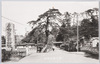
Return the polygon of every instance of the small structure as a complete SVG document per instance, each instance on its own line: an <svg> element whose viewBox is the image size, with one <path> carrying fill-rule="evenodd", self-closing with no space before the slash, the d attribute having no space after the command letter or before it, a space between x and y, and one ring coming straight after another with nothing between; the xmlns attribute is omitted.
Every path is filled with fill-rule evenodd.
<svg viewBox="0 0 100 64"><path fill-rule="evenodd" d="M92 37L90 40L90 42L93 48L94 47L98 47L99 41L99 37Z"/></svg>
<svg viewBox="0 0 100 64"><path fill-rule="evenodd" d="M53 42L54 45L58 47L60 47L60 45L64 42Z"/></svg>
<svg viewBox="0 0 100 64"><path fill-rule="evenodd" d="M29 55L30 53L30 49L31 51L33 47L31 47L36 45L33 43L20 43L22 44L18 44L17 43L16 50L19 55L20 56L24 56L22 57Z"/></svg>
<svg viewBox="0 0 100 64"><path fill-rule="evenodd" d="M87 53L97 55L99 58L98 54L99 56L99 37L92 37L90 40L90 42L80 49L83 51Z"/></svg>

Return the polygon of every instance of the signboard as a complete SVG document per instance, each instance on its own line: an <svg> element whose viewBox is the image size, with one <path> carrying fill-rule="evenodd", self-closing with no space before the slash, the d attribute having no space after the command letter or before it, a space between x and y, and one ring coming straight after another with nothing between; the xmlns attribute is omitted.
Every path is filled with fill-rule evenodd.
<svg viewBox="0 0 100 64"><path fill-rule="evenodd" d="M15 32L14 28L14 24L10 23L7 23L6 26L6 47L11 48L15 49L13 48L15 48L15 34L14 30Z"/></svg>

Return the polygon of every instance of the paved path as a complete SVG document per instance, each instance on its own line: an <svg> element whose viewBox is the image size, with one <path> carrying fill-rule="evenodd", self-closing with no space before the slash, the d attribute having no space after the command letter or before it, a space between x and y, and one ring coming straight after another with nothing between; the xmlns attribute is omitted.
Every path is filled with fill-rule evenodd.
<svg viewBox="0 0 100 64"><path fill-rule="evenodd" d="M68 52L61 50L57 48L55 48L55 51L53 51L46 53L34 53L31 55L20 60L19 63L21 62L22 63L98 63L99 60L91 58L84 57L84 53L80 52Z"/></svg>
<svg viewBox="0 0 100 64"><path fill-rule="evenodd" d="M34 53L18 61L17 63L94 63L94 64L99 62L99 60L91 58L85 57L84 58L84 53L82 52L68 52L61 50L57 48L55 48L55 51L51 51L47 53Z"/></svg>

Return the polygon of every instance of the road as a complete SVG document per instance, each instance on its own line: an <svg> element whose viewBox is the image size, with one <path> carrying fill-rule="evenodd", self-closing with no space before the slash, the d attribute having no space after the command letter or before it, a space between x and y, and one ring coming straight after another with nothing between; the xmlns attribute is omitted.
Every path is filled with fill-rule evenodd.
<svg viewBox="0 0 100 64"><path fill-rule="evenodd" d="M55 51L51 51L47 53L34 53L29 56L26 57L20 60L19 63L98 63L99 61L99 60L87 57L85 57L83 52L67 52L55 47Z"/></svg>
<svg viewBox="0 0 100 64"><path fill-rule="evenodd" d="M67 52L55 47L55 51L51 51L47 53L35 53L35 52L30 55L25 57L17 62L18 63L94 63L94 64L99 62L99 60L88 57L85 57L83 52Z"/></svg>

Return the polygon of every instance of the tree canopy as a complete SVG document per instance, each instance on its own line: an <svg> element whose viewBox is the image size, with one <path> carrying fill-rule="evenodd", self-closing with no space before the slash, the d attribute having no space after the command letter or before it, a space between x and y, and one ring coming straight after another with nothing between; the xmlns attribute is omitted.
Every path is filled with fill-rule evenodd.
<svg viewBox="0 0 100 64"><path fill-rule="evenodd" d="M41 42L46 42L48 37L48 32L51 31L55 37L57 41L66 41L70 39L75 39L77 35L77 24L71 26L72 20L70 20L74 18L72 18L72 14L68 12L63 13L65 14L59 13L61 12L57 9L53 8L54 9L50 9L45 12L38 17L37 20L33 20L27 23L34 25L31 27L33 27L31 32L29 32L29 33L23 40L23 41L30 42L36 42L34 43ZM92 9L91 9L84 11L84 13L86 16L90 16L86 18L83 17L82 21L80 21L80 25L78 25L79 29L79 37L85 36L88 40L91 34L92 37L97 37L98 35L98 8L94 8ZM74 17L76 18L76 14L78 13L74 13ZM76 22L75 20L72 21ZM93 14L96 13L96 15Z"/></svg>

